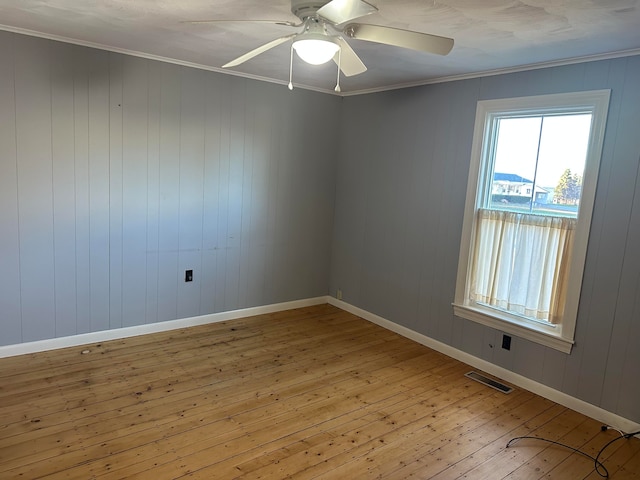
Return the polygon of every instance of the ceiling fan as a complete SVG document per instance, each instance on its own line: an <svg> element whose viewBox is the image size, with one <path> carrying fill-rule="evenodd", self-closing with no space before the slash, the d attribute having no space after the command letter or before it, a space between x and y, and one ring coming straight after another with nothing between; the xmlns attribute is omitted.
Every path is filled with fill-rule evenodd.
<svg viewBox="0 0 640 480"><path fill-rule="evenodd" d="M411 49L432 54L447 55L453 47L454 41L450 38L383 26L347 22L379 11L376 7L362 0L291 0L291 12L300 19L301 23L286 21L256 20L237 20L243 22L276 24L296 28L302 28L299 32L277 38L225 64L223 68L235 67L275 47L292 40L290 69L289 88L293 88L292 80L293 50L305 62L315 65L323 64L333 59L338 66L338 78L335 90L340 91L339 81L341 72L347 77L364 73L368 69L343 37ZM235 22L235 20L202 20L188 23L206 23Z"/></svg>

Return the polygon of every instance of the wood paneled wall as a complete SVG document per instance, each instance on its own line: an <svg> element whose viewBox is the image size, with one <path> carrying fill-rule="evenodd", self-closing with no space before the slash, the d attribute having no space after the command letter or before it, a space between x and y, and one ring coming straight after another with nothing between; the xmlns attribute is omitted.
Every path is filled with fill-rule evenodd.
<svg viewBox="0 0 640 480"><path fill-rule="evenodd" d="M0 31L0 346L211 313L327 294L335 189L336 153L341 102L339 98L204 71ZM194 269L194 282L184 283L185 269Z"/></svg>
<svg viewBox="0 0 640 480"><path fill-rule="evenodd" d="M344 105L332 259L331 292L341 289L345 301L478 357L640 423L640 57L636 56L434 85L345 99ZM611 100L576 331L576 344L570 356L514 336L511 351L501 350L501 332L454 316L452 309L476 105L478 100L611 88Z"/></svg>

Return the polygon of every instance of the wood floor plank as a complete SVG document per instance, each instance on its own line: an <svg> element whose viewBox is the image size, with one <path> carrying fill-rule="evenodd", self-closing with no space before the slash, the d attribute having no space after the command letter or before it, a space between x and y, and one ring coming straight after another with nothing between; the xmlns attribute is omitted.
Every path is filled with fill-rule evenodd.
<svg viewBox="0 0 640 480"><path fill-rule="evenodd" d="M463 425L454 432L445 432L441 437L437 437L435 441L426 443L408 454L401 456L400 467L383 477L392 479L409 478L432 478L439 475L445 478L454 471L443 473L466 458L470 458L480 449L492 446L497 449L503 448L510 437L527 433L562 413L566 409L557 405L553 405L549 408L536 397L508 412L500 413L496 411L489 411L478 420L482 421L487 420L483 423L477 422L470 425ZM386 465L376 465L375 472L387 467Z"/></svg>
<svg viewBox="0 0 640 480"><path fill-rule="evenodd" d="M510 478L595 478L587 460L560 449L520 442L505 448L508 439L520 435L535 435L569 442L593 453L616 432L601 433L597 422L519 388L507 396L464 377L470 367L332 306L321 305L0 360L0 478L98 479L149 478L266 478L382 478L397 479ZM622 440L602 455L614 478L637 478L640 439Z"/></svg>
<svg viewBox="0 0 640 480"><path fill-rule="evenodd" d="M600 423L592 419L588 419L584 424L586 431L584 435L575 439L575 436L567 435L567 441L562 441L571 447L580 449L582 452L595 457L602 446L613 438L610 432L605 433L600 430ZM568 455L560 462L548 470L545 475L539 478L583 478L589 475L593 471L595 466L593 461L579 454L570 451L570 455ZM611 449L615 452L617 445Z"/></svg>
<svg viewBox="0 0 640 480"><path fill-rule="evenodd" d="M434 477L441 480L453 478L478 478L494 465L503 465L505 456L510 456L516 460L505 463L513 468L508 473L520 465L522 460L528 459L527 455L532 456L545 447L537 443L533 445L525 442L517 444L509 449L506 448L507 442L516 435L508 435L508 439L503 435L497 440L477 450ZM539 426L526 435L537 436L557 440L567 433L577 428L586 421L585 417L565 409L561 414L554 417L549 421Z"/></svg>
<svg viewBox="0 0 640 480"><path fill-rule="evenodd" d="M451 435L464 424L471 425L489 405L496 406L493 400L504 406L501 401L506 401L508 405L513 406L522 400L518 396L498 398L494 392L487 392L487 396L473 394L453 402L449 401L433 410L422 408L427 411L425 416L405 423L400 422L394 418L396 428L387 428L385 432L377 436L367 435L366 431L353 436L357 448L350 448L339 456L329 459L326 463L331 466L330 470L321 473L317 478L328 478L334 473L338 474L343 478L350 478L355 475L369 475L378 456L384 457L385 453L396 449L401 450L411 449L417 444L435 441L438 437ZM316 478L318 467L301 473L301 478ZM389 460L381 457L381 462Z"/></svg>
<svg viewBox="0 0 640 480"><path fill-rule="evenodd" d="M534 440L522 440L530 443L534 447L536 442L540 442L539 446L540 450L534 457L514 470L503 478L513 480L537 479L542 478L550 472L554 467L572 456L573 452L569 448L565 448L557 445L549 444ZM577 443L583 442L584 436L579 434L582 429L582 425L580 428L572 430L562 437L558 438L558 442L566 444L574 448L578 447ZM596 426L599 430L599 426L594 423L585 424L587 430L594 434L592 438L597 444L602 445L612 437L608 436L600 436L596 435ZM591 469L594 463L585 457L578 459ZM588 453L583 444L581 448Z"/></svg>
<svg viewBox="0 0 640 480"><path fill-rule="evenodd" d="M453 429L440 431L430 439L415 435L405 441L396 443L375 452L375 460L367 469L373 478L381 477L388 478L409 478L413 476L420 478L426 478L436 475L457 459L463 458L465 454L477 451L481 446L505 435L506 432L522 426L524 422L541 422L559 413L560 409L554 412L552 406L544 402L538 397L533 397L519 404L512 402L500 404L470 420L457 425Z"/></svg>
<svg viewBox="0 0 640 480"><path fill-rule="evenodd" d="M612 478L623 478L627 476L623 469L625 465L631 465L632 461L640 456L640 442L627 441L627 439L620 439L606 449L599 458L599 461L606 465L607 470ZM594 480L601 477L594 471L584 477L586 480ZM632 469L640 475L640 465ZM618 432L611 432L614 438L618 437ZM601 445L600 448L602 448L606 445Z"/></svg>

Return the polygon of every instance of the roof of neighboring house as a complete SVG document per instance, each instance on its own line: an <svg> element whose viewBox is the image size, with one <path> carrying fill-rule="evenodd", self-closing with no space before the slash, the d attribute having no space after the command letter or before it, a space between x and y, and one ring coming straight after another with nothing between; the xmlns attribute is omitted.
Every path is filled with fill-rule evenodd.
<svg viewBox="0 0 640 480"><path fill-rule="evenodd" d="M533 183L533 181L512 173L504 173L494 172L494 181L505 181L517 183Z"/></svg>

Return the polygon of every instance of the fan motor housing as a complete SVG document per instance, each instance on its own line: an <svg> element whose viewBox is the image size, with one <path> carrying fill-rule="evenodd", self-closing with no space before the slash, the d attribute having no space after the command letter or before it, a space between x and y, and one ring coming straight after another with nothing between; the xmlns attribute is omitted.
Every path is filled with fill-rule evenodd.
<svg viewBox="0 0 640 480"><path fill-rule="evenodd" d="M319 9L329 2L329 0L291 0L291 9L292 13L302 20L314 15L317 11Z"/></svg>

